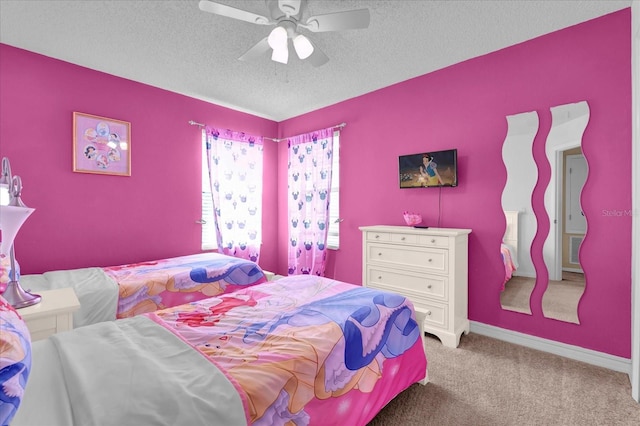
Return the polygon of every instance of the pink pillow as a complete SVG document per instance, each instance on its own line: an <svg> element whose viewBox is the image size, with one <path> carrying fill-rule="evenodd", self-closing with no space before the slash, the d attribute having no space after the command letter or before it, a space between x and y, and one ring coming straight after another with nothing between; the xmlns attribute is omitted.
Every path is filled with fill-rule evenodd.
<svg viewBox="0 0 640 426"><path fill-rule="evenodd" d="M5 299L0 296L0 425L8 425L17 411L22 399L31 367L31 343L30 334L26 324L18 313Z"/></svg>

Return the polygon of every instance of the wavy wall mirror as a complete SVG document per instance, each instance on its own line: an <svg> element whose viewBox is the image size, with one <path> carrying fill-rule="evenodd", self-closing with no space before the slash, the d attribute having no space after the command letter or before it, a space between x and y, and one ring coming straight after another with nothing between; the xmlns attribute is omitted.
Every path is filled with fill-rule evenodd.
<svg viewBox="0 0 640 426"><path fill-rule="evenodd" d="M532 193L537 180L538 172L532 153L533 143L539 128L539 118L536 111L507 116L508 130L503 145L502 154L507 173L507 178L502 195L502 204L506 225L501 248L501 257L505 265L505 276L501 293L501 305L503 309L530 314L530 296L536 282L536 274L531 255L531 245L537 231L537 222L532 205Z"/></svg>
<svg viewBox="0 0 640 426"><path fill-rule="evenodd" d="M551 108L552 118L552 126L546 141L545 150L551 169L551 176L544 195L545 210L549 219L550 229L543 247L543 258L549 274L549 281L542 300L543 316L569 322L579 323L578 312L578 304L584 292L586 282L579 255L580 247L587 231L587 221L582 209L580 201L581 193L588 176L588 165L581 148L582 138L590 117L590 111L586 100L578 103L564 105Z"/></svg>
<svg viewBox="0 0 640 426"><path fill-rule="evenodd" d="M586 235L587 223L580 201L582 190L588 177L588 164L582 152L582 138L590 117L587 101L551 108L552 125L545 143L545 152L550 166L551 174L544 196L545 211L549 219L550 229L543 246L543 260L549 276L548 284L542 299L542 310L545 317L579 324L578 305L586 285L586 280L580 261L580 246ZM537 112L528 112L507 117L508 131L503 145L502 156L508 174L502 197L502 204L506 225L501 248L501 256L505 263L505 276L500 297L502 309L531 314L530 298L536 283L537 273L531 257L531 245L537 231L537 219L534 214L531 201L538 174L538 170L532 154L533 142L540 126ZM513 267L508 266L511 257Z"/></svg>

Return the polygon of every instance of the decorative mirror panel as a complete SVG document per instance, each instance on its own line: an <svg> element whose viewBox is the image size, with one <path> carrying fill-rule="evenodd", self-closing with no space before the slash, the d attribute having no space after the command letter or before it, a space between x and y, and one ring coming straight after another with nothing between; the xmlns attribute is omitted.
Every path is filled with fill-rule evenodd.
<svg viewBox="0 0 640 426"><path fill-rule="evenodd" d="M502 205L506 226L501 247L501 256L505 266L505 275L501 295L501 306L505 309L530 314L530 296L536 282L536 274L531 255L531 245L537 231L537 221L533 211L531 196L537 180L538 172L532 153L533 142L540 126L537 112L527 112L507 117L508 129L502 150L503 161L507 171L507 178L502 195Z"/></svg>
<svg viewBox="0 0 640 426"><path fill-rule="evenodd" d="M543 247L543 258L550 278L542 300L543 315L546 317L579 324L578 311L578 303L584 292L586 279L580 264L579 249L587 231L587 222L580 203L581 192L588 175L588 164L581 150L582 138L590 117L590 111L586 100L578 103L564 105L551 108L552 118L552 126L546 141L545 152L551 168L551 176L544 195L545 210L549 219L550 229Z"/></svg>

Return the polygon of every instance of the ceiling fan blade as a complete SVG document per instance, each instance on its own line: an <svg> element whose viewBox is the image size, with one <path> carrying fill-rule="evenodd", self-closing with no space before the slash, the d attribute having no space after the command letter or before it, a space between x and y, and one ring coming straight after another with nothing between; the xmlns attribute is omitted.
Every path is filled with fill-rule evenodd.
<svg viewBox="0 0 640 426"><path fill-rule="evenodd" d="M316 44L309 40L312 45L314 49L312 54L304 60L311 63L315 67L319 67L323 65L329 61L329 59L325 53L318 48Z"/></svg>
<svg viewBox="0 0 640 426"><path fill-rule="evenodd" d="M261 40L241 56L239 60L247 61L251 61L259 58L267 53L271 48L268 43L268 37Z"/></svg>
<svg viewBox="0 0 640 426"><path fill-rule="evenodd" d="M267 17L243 10L211 1L207 0L201 0L199 3L199 8L203 11L219 15L260 25L267 25L273 23Z"/></svg>
<svg viewBox="0 0 640 426"><path fill-rule="evenodd" d="M306 24L300 25L313 32L320 32L337 31L355 29L363 29L368 27L370 22L370 13L368 9L360 9L356 10L346 11L313 16L306 20Z"/></svg>

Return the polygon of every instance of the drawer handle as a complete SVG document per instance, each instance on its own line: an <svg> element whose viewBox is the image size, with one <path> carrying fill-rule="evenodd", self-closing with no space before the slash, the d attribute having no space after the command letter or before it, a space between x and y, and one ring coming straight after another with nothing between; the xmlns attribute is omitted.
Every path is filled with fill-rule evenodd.
<svg viewBox="0 0 640 426"><path fill-rule="evenodd" d="M401 241L405 241L406 237L403 236L401 239Z"/></svg>
<svg viewBox="0 0 640 426"><path fill-rule="evenodd" d="M375 237L376 239L380 238L380 236L376 234Z"/></svg>
<svg viewBox="0 0 640 426"><path fill-rule="evenodd" d="M433 239L432 238L431 243L435 243L436 241L437 240Z"/></svg>
<svg viewBox="0 0 640 426"><path fill-rule="evenodd" d="M429 289L433 288L432 287L432 285L430 284L426 287Z"/></svg>
<svg viewBox="0 0 640 426"><path fill-rule="evenodd" d="M431 311L429 310L427 310L426 313L427 316L431 316Z"/></svg>
<svg viewBox="0 0 640 426"><path fill-rule="evenodd" d="M378 252L378 256L381 256L383 254L380 252Z"/></svg>
<svg viewBox="0 0 640 426"><path fill-rule="evenodd" d="M432 262L432 259L430 258L429 257L428 262Z"/></svg>
<svg viewBox="0 0 640 426"><path fill-rule="evenodd" d="M382 278L382 276L378 276L378 279L381 280Z"/></svg>

